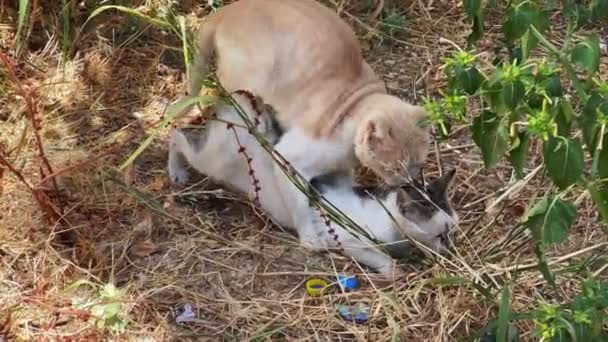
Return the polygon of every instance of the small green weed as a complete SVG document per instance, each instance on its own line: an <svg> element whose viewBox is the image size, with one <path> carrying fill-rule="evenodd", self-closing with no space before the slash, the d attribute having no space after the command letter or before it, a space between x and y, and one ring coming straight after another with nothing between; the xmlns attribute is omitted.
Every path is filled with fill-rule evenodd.
<svg viewBox="0 0 608 342"><path fill-rule="evenodd" d="M377 40L377 44L381 45L387 40L394 40L404 31L407 24L407 18L396 9L392 8L392 9L382 11L382 14L377 25L377 29L371 32L371 37Z"/></svg>
<svg viewBox="0 0 608 342"><path fill-rule="evenodd" d="M67 288L70 290L75 289L83 285L88 285L98 290L98 298L92 299L83 299L77 298L72 301L74 308L91 312L91 319L98 329L108 329L115 333L120 333L124 332L128 323L126 308L124 304L126 300L124 291L120 290L110 283L101 286L87 281L80 281Z"/></svg>

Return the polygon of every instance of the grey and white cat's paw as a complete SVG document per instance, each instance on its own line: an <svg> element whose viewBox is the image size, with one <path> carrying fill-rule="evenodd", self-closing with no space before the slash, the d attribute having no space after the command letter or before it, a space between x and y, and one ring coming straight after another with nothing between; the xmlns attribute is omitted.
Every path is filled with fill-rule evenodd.
<svg viewBox="0 0 608 342"><path fill-rule="evenodd" d="M188 183L189 179L188 171L183 167L179 166L171 165L170 163L169 168L169 176L171 180L171 182L175 184L180 186L184 186Z"/></svg>
<svg viewBox="0 0 608 342"><path fill-rule="evenodd" d="M387 263L380 267L376 269L378 273L379 273L383 276L388 280L392 280L397 279L405 275L405 273L400 267L396 266L394 262L389 262L391 263Z"/></svg>
<svg viewBox="0 0 608 342"><path fill-rule="evenodd" d="M322 242L317 236L313 235L303 235L299 237L301 247L302 247L307 250L313 252L319 252L324 251L328 248L327 244Z"/></svg>
<svg viewBox="0 0 608 342"><path fill-rule="evenodd" d="M171 130L170 137L168 164L168 171L171 182L178 185L183 186L188 183L189 177L185 164L185 159L182 152L187 144L187 139L179 130L175 128Z"/></svg>

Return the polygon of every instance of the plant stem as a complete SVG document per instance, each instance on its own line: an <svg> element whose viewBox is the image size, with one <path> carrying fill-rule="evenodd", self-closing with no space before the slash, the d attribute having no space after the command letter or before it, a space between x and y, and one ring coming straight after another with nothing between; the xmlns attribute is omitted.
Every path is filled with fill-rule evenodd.
<svg viewBox="0 0 608 342"><path fill-rule="evenodd" d="M588 182L587 189L590 194L593 201L596 205L598 211L604 222L608 222L608 199L605 199L598 187L594 182ZM608 234L608 225L603 224L599 226L604 230L604 232Z"/></svg>
<svg viewBox="0 0 608 342"><path fill-rule="evenodd" d="M575 89L578 95L582 102L586 102L588 98L588 94L586 93L582 84L570 62L565 54L560 51L557 47L546 39L534 26L530 26L530 30L543 46L548 49L551 53L555 55L563 66L567 72L569 77L572 82Z"/></svg>
<svg viewBox="0 0 608 342"><path fill-rule="evenodd" d="M591 170L591 177L593 181L588 183L587 188L603 220L608 223L608 198L603 198L605 197L602 192L600 188L605 185L595 182L598 176L599 162L601 157L601 153L603 146L604 140L603 142L604 135L606 128L606 124L602 124L600 131L598 142L595 150ZM608 234L608 225L602 225L602 229Z"/></svg>
<svg viewBox="0 0 608 342"><path fill-rule="evenodd" d="M566 35L564 41L564 43L560 52L561 54L565 54L568 50L572 36L574 32L571 21L569 20L568 19L567 24Z"/></svg>
<svg viewBox="0 0 608 342"><path fill-rule="evenodd" d="M603 145L603 140L606 127L606 124L602 124L598 140L594 154L591 170L591 176L593 179L597 178L598 173L599 163L601 153Z"/></svg>

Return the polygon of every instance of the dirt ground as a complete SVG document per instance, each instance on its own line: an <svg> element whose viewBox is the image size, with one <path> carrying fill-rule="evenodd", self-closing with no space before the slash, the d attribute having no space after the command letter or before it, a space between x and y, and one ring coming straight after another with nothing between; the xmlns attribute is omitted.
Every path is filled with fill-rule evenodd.
<svg viewBox="0 0 608 342"><path fill-rule="evenodd" d="M159 121L169 105L185 94L185 70L179 37L112 11L101 15L73 38L74 59L62 60L61 3L39 0L26 44L19 58L13 54L17 11L4 1L0 10L0 47L12 58L17 85L11 81L9 69L0 70L0 147L29 185L49 188L50 200L63 209L60 220L51 226L25 183L8 170L0 171L0 341L127 341L457 341L466 339L495 317L502 286L511 283L513 310L531 310L541 303L569 299L579 286L570 273L580 267L603 278L608 277L605 254L608 243L589 197L578 196L578 219L566 242L546 251L562 291L554 298L537 270L530 237L519 224L523 212L549 187L540 166L540 146L533 144L527 171L530 176L522 187L511 178L511 170L506 163L485 171L478 149L473 145L467 124L456 128L446 141L434 143L425 172L430 177L452 168L458 169L450 199L461 220L453 237L457 246L455 254L434 263L414 262L402 265L409 272L402 280L390 285L342 255L311 253L301 249L293 234L281 230L242 198L216 186L200 175L184 190L172 186L166 174L167 138L164 131L124 174L115 169ZM390 92L417 103L446 85L441 69L443 58L465 44L468 23L457 1L386 1L385 6L394 6L406 19L405 30L394 37L378 39L379 24L359 2L330 3L359 33L367 60L385 80ZM326 295L315 299L307 295L303 284L312 277L321 277L332 283L339 272L357 273L363 287L352 293L344 293L334 284ZM105 321L105 326L96 326L79 303L104 301L109 297L99 289L110 282L123 291L113 297L121 312ZM41 120L41 137L47 158L57 174L59 194L53 192L52 182L40 183L36 141L28 116L28 100ZM335 305L357 303L370 306L370 322L358 325L340 319ZM189 1L178 3L175 8L193 26L209 11L206 1ZM480 44L481 58L491 53L501 32L490 20L487 37ZM149 14L172 3L166 0L150 0L126 4ZM73 6L73 26L79 29L91 12L84 6ZM536 341L532 321L517 324L525 341ZM192 306L196 318L186 324L175 321L187 303ZM466 279L493 291L494 302L485 299L476 288L462 283ZM125 331L119 335L107 326L125 322ZM559 33L559 20L554 20L552 29ZM470 108L472 118L480 108Z"/></svg>

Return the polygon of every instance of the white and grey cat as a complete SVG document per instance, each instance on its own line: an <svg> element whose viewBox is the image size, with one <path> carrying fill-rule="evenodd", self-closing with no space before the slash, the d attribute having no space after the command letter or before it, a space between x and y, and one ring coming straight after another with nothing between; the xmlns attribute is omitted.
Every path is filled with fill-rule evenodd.
<svg viewBox="0 0 608 342"><path fill-rule="evenodd" d="M248 164L248 158L259 186L258 194L261 208L283 227L296 230L301 240L305 236L311 250L342 249L345 254L389 277L395 272L393 259L370 241L362 236L358 238L331 221L331 232L317 210L311 207L308 222L294 222L279 192L279 184L271 155L261 147L258 141L244 128L236 110L227 104L216 104L215 116L221 120L211 120L204 129L188 133L176 129L172 130L169 154L169 173L172 180L184 184L187 180L186 163L215 181L247 195L252 199L257 196ZM439 253L448 251L448 233L458 220L456 213L451 209L447 194L448 187L454 175L452 171L424 186L420 184L394 187L381 191L377 188L366 188L354 185L351 176L343 174L330 174L314 178L311 183L323 197L332 203L378 241L385 243L389 254L396 255L411 247L405 240L399 229L409 237ZM255 116L259 121L258 129L270 143L275 143L280 139L281 130L266 110L259 117L250 101L242 95L232 95L252 120ZM247 156L238 150L245 148ZM233 130L228 122L236 123Z"/></svg>

